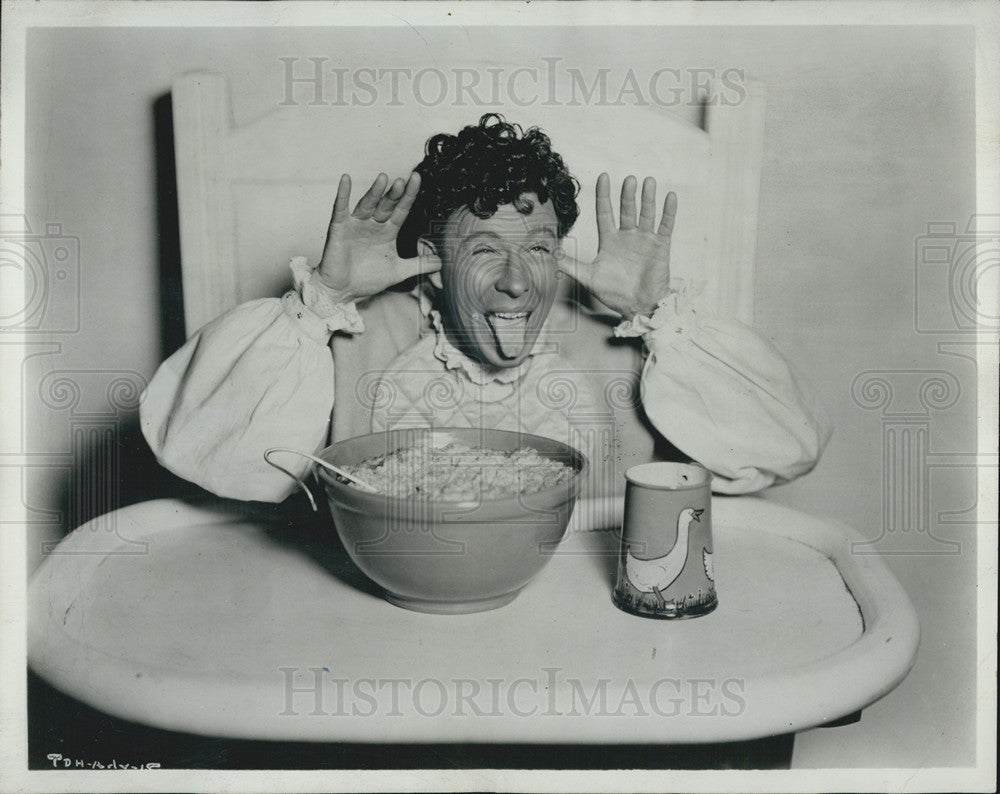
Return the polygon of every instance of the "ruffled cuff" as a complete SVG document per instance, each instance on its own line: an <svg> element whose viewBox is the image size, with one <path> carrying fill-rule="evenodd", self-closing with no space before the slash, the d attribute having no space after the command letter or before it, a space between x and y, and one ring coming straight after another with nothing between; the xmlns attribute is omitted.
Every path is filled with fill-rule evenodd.
<svg viewBox="0 0 1000 794"><path fill-rule="evenodd" d="M620 323L614 330L615 337L629 337L642 336L648 344L653 334L661 338L665 333L670 337L678 336L686 337L695 332L698 326L698 313L692 302L700 291L694 284L675 279L669 293L659 301L651 316L637 315Z"/></svg>
<svg viewBox="0 0 1000 794"><path fill-rule="evenodd" d="M354 334L363 333L364 325L354 301L338 300L338 294L319 282L317 271L309 265L304 257L294 257L290 263L295 289L285 294L282 299L282 305L286 313L310 336L317 338L329 337L331 333L342 330Z"/></svg>

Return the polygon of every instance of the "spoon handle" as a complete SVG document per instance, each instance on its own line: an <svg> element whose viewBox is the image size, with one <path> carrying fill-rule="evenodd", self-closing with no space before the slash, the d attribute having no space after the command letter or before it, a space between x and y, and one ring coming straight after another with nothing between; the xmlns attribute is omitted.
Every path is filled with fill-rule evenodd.
<svg viewBox="0 0 1000 794"><path fill-rule="evenodd" d="M285 452L294 454L304 457L344 478L357 484L364 490L378 494L378 490L363 480L341 469L333 464L314 455L290 448L274 447L264 451L264 459L271 465L292 477L308 494L314 510L317 508L309 490L300 479L283 467L271 460L269 456L276 452Z"/></svg>
<svg viewBox="0 0 1000 794"><path fill-rule="evenodd" d="M268 464L282 472L294 480L305 493L308 498L313 511L317 513L318 509L316 503L310 489L297 475L279 464L271 460L269 456L274 452L285 451L283 448L271 448L264 452L263 457Z"/></svg>

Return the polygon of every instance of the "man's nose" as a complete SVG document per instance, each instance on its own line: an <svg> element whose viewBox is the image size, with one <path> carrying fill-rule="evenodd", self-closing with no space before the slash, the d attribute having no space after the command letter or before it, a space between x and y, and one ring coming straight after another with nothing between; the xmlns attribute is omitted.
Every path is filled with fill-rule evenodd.
<svg viewBox="0 0 1000 794"><path fill-rule="evenodd" d="M495 289L513 298L517 298L524 294L529 289L528 270L515 256L510 256L500 277L495 283Z"/></svg>

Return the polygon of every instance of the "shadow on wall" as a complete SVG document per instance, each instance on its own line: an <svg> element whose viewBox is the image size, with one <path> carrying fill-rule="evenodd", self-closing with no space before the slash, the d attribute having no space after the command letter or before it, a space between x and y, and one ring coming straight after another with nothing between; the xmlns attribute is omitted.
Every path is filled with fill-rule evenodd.
<svg viewBox="0 0 1000 794"><path fill-rule="evenodd" d="M68 421L69 454L60 455L58 491L61 495L58 512L60 538L88 521L122 507L153 499L204 494L203 490L160 467L141 432L138 416L138 398L147 381L140 373L108 370L99 372L52 372L42 379L40 390L44 411L55 412L54 421ZM171 97L169 93L154 100L152 114L157 207L157 227L159 256L160 360L167 358L185 342L179 227ZM55 544L50 540L43 545L43 554Z"/></svg>
<svg viewBox="0 0 1000 794"><path fill-rule="evenodd" d="M202 489L170 473L159 465L141 433L137 417L133 416L120 423L107 422L102 429L91 422L84 433L77 427L73 435L74 454L72 464L61 489L60 515L63 519L62 534L66 534L85 523L125 506L154 499L176 497L188 497L206 493ZM109 520L107 529L114 531L114 522Z"/></svg>

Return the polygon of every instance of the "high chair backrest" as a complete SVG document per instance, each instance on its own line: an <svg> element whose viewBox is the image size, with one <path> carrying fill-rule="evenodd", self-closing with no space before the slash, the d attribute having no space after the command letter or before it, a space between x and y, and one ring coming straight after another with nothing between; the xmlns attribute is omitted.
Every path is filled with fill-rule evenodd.
<svg viewBox="0 0 1000 794"><path fill-rule="evenodd" d="M199 72L182 75L173 83L172 94L185 318L187 335L244 300L279 295L290 281L287 265L292 256L305 255L314 264L320 256L338 179L343 171L353 175L353 204L380 171L404 177L422 156L424 142L436 132L452 132L478 121L481 110L453 106L357 107L299 105L279 108L240 127L234 124L228 78L220 73ZM580 217L563 247L583 262L593 258L597 248L593 187L601 170L610 173L617 217L617 188L627 174L656 177L660 205L667 189L678 192L679 206L671 258L672 276L703 282L703 305L716 312L752 324L755 250L766 94L762 85L749 82L740 102L726 105L723 92L704 104L700 127L659 106L538 106L500 110L511 121L544 129L580 184ZM388 331L376 345L370 334L334 337L339 410L335 412L334 437L363 431L364 373L371 373L418 337L423 323L415 301L405 294L387 294L384 299L370 301L361 312L367 325ZM349 409L340 398L353 389L355 408Z"/></svg>

